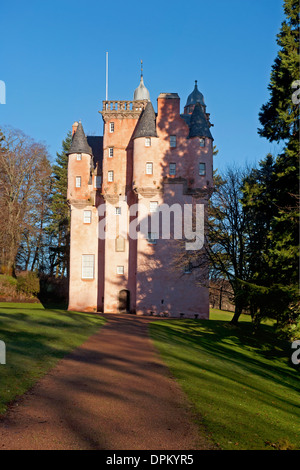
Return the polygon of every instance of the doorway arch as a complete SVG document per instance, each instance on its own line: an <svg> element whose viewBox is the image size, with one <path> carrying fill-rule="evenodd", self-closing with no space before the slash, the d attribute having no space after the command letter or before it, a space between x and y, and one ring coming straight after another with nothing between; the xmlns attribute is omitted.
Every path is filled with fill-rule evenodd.
<svg viewBox="0 0 300 470"><path fill-rule="evenodd" d="M119 291L119 312L122 313L130 313L130 291L126 289L123 289Z"/></svg>

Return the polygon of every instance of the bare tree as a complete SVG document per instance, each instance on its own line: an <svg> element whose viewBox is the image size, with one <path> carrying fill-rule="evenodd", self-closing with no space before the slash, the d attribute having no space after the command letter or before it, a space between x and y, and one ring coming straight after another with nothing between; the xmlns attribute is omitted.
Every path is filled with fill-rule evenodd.
<svg viewBox="0 0 300 470"><path fill-rule="evenodd" d="M1 143L0 162L0 208L3 222L0 228L0 242L2 271L11 274L15 274L16 259L23 237L34 232L34 240L39 240L39 231L33 219L38 220L40 228L44 219L45 189L48 184L50 176L50 166L47 151L43 144L37 143L20 131L12 128L4 128L3 132L4 138ZM40 249L38 241L35 249Z"/></svg>

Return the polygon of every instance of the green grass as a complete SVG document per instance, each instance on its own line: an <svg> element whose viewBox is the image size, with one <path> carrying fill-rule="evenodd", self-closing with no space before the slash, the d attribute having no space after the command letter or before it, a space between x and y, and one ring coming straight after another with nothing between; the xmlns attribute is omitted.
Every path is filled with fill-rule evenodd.
<svg viewBox="0 0 300 470"><path fill-rule="evenodd" d="M6 343L6 365L0 365L0 414L5 412L7 404L26 391L40 378L62 358L69 352L81 344L104 324L104 319L96 315L79 313L56 309L44 309L41 304L19 303L0 303L0 339Z"/></svg>
<svg viewBox="0 0 300 470"><path fill-rule="evenodd" d="M270 321L262 325L260 331L254 336L250 319L247 315L242 316L240 326L234 327L228 323L233 314L212 309L210 320L164 320L150 323L150 333L162 358L192 403L196 414L201 418L199 424L206 429L208 436L223 449L243 449L249 450L258 449L291 448L300 449L300 395L299 372L289 361L292 351L288 343L277 340Z"/></svg>

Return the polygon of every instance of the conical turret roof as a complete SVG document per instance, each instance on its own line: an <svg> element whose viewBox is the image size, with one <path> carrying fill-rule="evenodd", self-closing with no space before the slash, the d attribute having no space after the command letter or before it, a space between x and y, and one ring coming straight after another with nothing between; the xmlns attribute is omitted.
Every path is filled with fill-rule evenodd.
<svg viewBox="0 0 300 470"><path fill-rule="evenodd" d="M191 116L190 123L189 128L190 126L189 138L196 137L196 136L201 137L207 137L211 139L213 139L209 128L209 124L207 120L201 105L200 103L197 103Z"/></svg>
<svg viewBox="0 0 300 470"><path fill-rule="evenodd" d="M71 146L69 151L68 154L77 153L84 153L88 154L92 156L92 150L87 141L87 139L85 135L81 121L80 120L76 131L73 137Z"/></svg>
<svg viewBox="0 0 300 470"><path fill-rule="evenodd" d="M156 116L151 102L148 102L140 117L135 131L134 138L145 137L157 137L156 128Z"/></svg>

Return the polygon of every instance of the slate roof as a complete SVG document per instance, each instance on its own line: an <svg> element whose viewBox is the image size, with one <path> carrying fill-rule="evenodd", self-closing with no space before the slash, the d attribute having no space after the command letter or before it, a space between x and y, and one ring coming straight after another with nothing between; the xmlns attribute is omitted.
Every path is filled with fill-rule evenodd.
<svg viewBox="0 0 300 470"><path fill-rule="evenodd" d="M87 139L85 135L81 121L80 120L76 131L73 137L71 146L69 151L68 154L77 153L85 153L91 155L92 155L92 150L87 141Z"/></svg>
<svg viewBox="0 0 300 470"><path fill-rule="evenodd" d="M102 168L103 158L103 136L87 136L87 142L90 147L91 147L93 156L94 167L96 167L96 162L100 168Z"/></svg>
<svg viewBox="0 0 300 470"><path fill-rule="evenodd" d="M148 102L139 119L134 135L134 139L141 137L157 137L156 128L156 116L151 102Z"/></svg>
<svg viewBox="0 0 300 470"><path fill-rule="evenodd" d="M211 139L213 139L213 138L210 131L208 122L205 116L204 112L200 103L197 103L191 116L190 119L189 128L190 126L189 138L196 137L196 136L201 137L207 137Z"/></svg>
<svg viewBox="0 0 300 470"><path fill-rule="evenodd" d="M195 86L193 92L188 96L187 101L185 106L188 106L193 105L197 103L199 103L204 106L205 106L203 94L198 90L197 83L197 79L195 82Z"/></svg>

